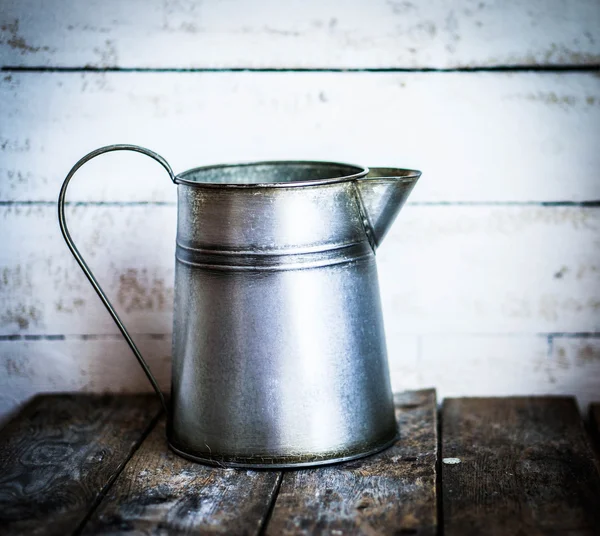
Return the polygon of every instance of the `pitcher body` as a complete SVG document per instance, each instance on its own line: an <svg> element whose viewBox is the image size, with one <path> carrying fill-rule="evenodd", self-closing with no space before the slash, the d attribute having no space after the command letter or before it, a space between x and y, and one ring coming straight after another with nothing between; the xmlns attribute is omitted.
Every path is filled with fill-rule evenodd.
<svg viewBox="0 0 600 536"><path fill-rule="evenodd" d="M337 461L383 448L397 437L374 252L363 225L358 194L352 182L302 187L220 189L182 184L178 185L178 217L173 342L172 409L169 440L172 447L186 456L219 463L277 467Z"/></svg>

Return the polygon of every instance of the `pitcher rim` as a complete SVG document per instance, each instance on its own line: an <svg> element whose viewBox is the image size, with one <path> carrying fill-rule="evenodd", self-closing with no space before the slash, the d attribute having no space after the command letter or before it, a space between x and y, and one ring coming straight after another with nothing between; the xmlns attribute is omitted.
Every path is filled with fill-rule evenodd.
<svg viewBox="0 0 600 536"><path fill-rule="evenodd" d="M293 188L346 182L367 177L369 171L368 167L343 162L312 160L266 160L262 161L220 164L216 164L191 168L176 175L174 183L201 188L240 188L244 189L261 188ZM320 178L305 180L296 180L277 182L231 183L202 182L186 179L186 175L192 174L201 171L239 167L261 166L268 165L274 166L279 165L296 165L298 164L305 165L346 167L356 169L356 173L345 174L337 177ZM396 179L418 179L422 172L416 170L400 168L393 168L408 173Z"/></svg>

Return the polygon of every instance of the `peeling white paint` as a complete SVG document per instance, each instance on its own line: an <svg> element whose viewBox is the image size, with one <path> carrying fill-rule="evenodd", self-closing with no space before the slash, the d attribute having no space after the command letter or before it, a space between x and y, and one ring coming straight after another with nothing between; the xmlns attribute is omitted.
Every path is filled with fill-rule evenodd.
<svg viewBox="0 0 600 536"><path fill-rule="evenodd" d="M406 206L378 251L378 267L385 322L391 349L401 345L404 335L435 334L522 334L600 331L600 210L594 208L564 207ZM0 208L0 218L6 223L0 230L0 239L5 246L0 251L0 334L98 334L117 333L117 329L60 237L54 206L42 206L33 211L14 211L12 207ZM67 215L76 242L129 328L138 333L171 333L173 291L176 206L78 206ZM569 269L563 276L555 277L565 265Z"/></svg>
<svg viewBox="0 0 600 536"><path fill-rule="evenodd" d="M146 146L167 158L176 172L207 164L272 159L311 159L355 162L367 166L395 166L420 168L424 175L408 202L484 202L583 201L600 199L600 151L596 150L600 136L600 77L590 73L477 73L12 73L0 78L0 131L0 200L55 202L63 178L80 157L99 146L126 142ZM78 172L69 191L69 199L79 201L176 201L175 189L162 167L142 154L114 153L90 161Z"/></svg>
<svg viewBox="0 0 600 536"><path fill-rule="evenodd" d="M290 0L286 2L263 1L259 4L236 0L225 2L182 2L178 0L90 0L84 3L68 0L55 3L51 14L43 0L22 0L5 4L1 13L0 61L6 65L124 67L230 68L386 68L461 67L465 66L598 64L600 49L597 29L600 24L600 6L596 0L485 0L460 0L450 3L439 0L424 2L401 0L346 1Z"/></svg>

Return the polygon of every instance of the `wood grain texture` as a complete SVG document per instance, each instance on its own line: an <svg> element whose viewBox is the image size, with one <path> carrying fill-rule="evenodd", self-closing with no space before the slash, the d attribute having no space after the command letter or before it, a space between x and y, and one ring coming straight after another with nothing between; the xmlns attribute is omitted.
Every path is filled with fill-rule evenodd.
<svg viewBox="0 0 600 536"><path fill-rule="evenodd" d="M51 10L43 0L4 0L1 16L0 61L2 65L25 66L192 68L403 68L515 65L597 64L600 53L597 28L600 23L600 8L595 0L513 0L506 2L499 0L461 0L451 3L435 0L426 3L400 0L377 0L366 3L359 0L326 2L293 0L285 3L266 1L256 4L238 0L200 3L186 0L127 0L93 0L82 4L74 0L55 2Z"/></svg>
<svg viewBox="0 0 600 536"><path fill-rule="evenodd" d="M124 465L158 415L160 405L151 396L121 396L62 395L58 396L38 396L25 408L23 412L3 429L0 438L0 532L4 535L36 534L41 535L62 535L70 533L78 527Z"/></svg>
<svg viewBox="0 0 600 536"><path fill-rule="evenodd" d="M600 228L600 209L584 207L558 207L406 206L378 251L378 267L383 307L391 338L405 334L527 334L561 332L600 332L600 244L597 239ZM54 206L0 206L0 241L5 245L0 251L0 334L100 335L118 333L115 326L69 252L59 232ZM176 207L145 205L141 206L78 206L68 209L68 218L77 244L128 327L135 333L171 333Z"/></svg>
<svg viewBox="0 0 600 536"><path fill-rule="evenodd" d="M437 433L435 390L397 394L395 400L400 437L396 444L379 454L363 459L323 468L284 472L283 479L266 533L272 535L307 534L408 534L437 535L436 480Z"/></svg>
<svg viewBox="0 0 600 536"><path fill-rule="evenodd" d="M178 535L197 534L231 534L248 535L257 534L263 524L280 478L280 471L256 471L214 468L185 460L168 450L165 434L165 423L163 419L132 458L84 529L82 534L118 534L133 533Z"/></svg>
<svg viewBox="0 0 600 536"><path fill-rule="evenodd" d="M600 155L596 143L600 136L600 77L595 73L481 73L49 73L3 73L0 77L0 201L40 201L55 202L64 176L80 157L99 146L116 143L139 143L167 157L176 172L206 164L273 159L313 159L355 162L368 166L396 166L422 169L423 176L410 199L410 203L580 201L600 200ZM142 155L122 153L102 156L80 169L68 193L72 201L175 201L175 190L161 166Z"/></svg>
<svg viewBox="0 0 600 536"><path fill-rule="evenodd" d="M444 534L450 536L467 534L488 536L522 534L550 535L597 535L600 530L600 510L597 505L600 494L600 480L574 398L530 398L505 399L445 399L442 411L442 475Z"/></svg>

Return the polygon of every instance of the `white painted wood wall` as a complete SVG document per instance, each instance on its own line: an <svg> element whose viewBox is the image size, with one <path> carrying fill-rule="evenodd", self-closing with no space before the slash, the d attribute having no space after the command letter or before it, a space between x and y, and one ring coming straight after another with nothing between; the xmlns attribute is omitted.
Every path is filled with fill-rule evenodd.
<svg viewBox="0 0 600 536"><path fill-rule="evenodd" d="M304 1L87 0L0 0L0 415L6 416L33 394L44 391L141 391L149 388L132 355L59 236L55 203L62 179L77 159L98 146L120 142L144 145L163 154L177 171L209 163L282 158L342 160L369 165L395 165L423 169L423 178L378 254L393 385L395 389L436 386L440 395L575 394L583 406L600 395L600 3L596 0ZM137 154L111 154L88 164L73 181L68 212L74 236L166 390L169 382L176 192L159 166Z"/></svg>

